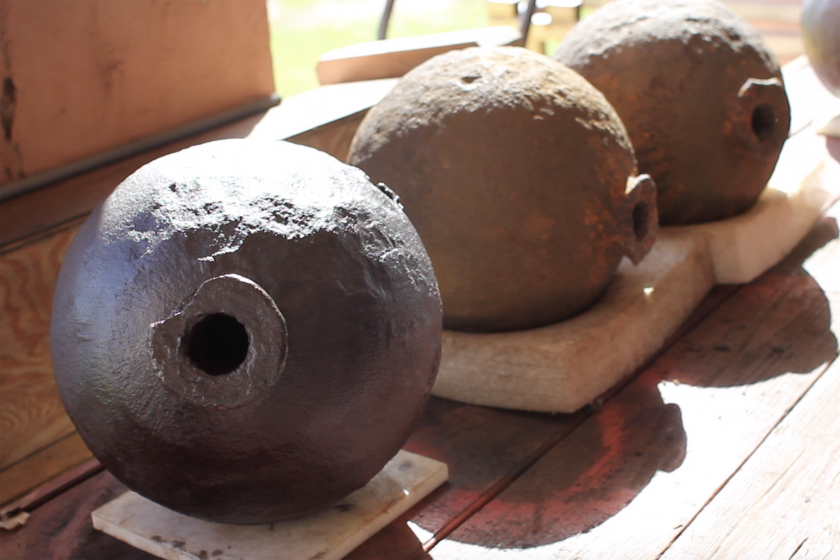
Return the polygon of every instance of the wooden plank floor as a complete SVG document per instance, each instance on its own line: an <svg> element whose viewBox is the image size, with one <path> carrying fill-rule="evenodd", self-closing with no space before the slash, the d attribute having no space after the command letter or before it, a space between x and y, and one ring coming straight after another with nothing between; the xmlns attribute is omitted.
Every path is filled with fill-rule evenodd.
<svg viewBox="0 0 840 560"><path fill-rule="evenodd" d="M678 333L648 365L597 405L573 415L549 415L485 408L434 398L405 448L449 463L451 481L349 555L352 559L575 558L830 558L838 554L838 472L840 432L833 399L838 391L837 339L840 326L840 205L835 205L788 258L748 286L717 286ZM60 260L74 228L74 222L0 254L0 296L7 312L0 322L4 342L0 380L3 464L0 468L0 498L8 500L90 457L63 413L54 391L46 345L51 295ZM91 528L89 512L125 490L105 471L70 488L34 510L27 526L12 532L0 531L0 558L35 560L54 558L151 558ZM787 67L796 133L789 141L806 149L826 149L810 128L826 98L803 62ZM30 383L41 400L25 401L25 383ZM344 149L346 129L330 137L341 139L333 149ZM840 141L827 146L840 161ZM757 557L744 550L761 550Z"/></svg>

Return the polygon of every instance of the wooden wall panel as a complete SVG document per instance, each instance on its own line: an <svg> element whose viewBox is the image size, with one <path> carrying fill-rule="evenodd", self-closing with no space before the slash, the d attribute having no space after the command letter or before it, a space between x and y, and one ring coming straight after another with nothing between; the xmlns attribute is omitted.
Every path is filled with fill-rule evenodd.
<svg viewBox="0 0 840 560"><path fill-rule="evenodd" d="M36 1L0 0L0 68L3 129L0 140L0 184L16 180L266 97L274 91L265 0L40 0Z"/></svg>
<svg viewBox="0 0 840 560"><path fill-rule="evenodd" d="M71 433L74 429L62 406L53 377L49 345L49 331L53 294L62 260L78 228L76 224L44 238L0 255L0 361L0 469L20 460L61 437Z"/></svg>

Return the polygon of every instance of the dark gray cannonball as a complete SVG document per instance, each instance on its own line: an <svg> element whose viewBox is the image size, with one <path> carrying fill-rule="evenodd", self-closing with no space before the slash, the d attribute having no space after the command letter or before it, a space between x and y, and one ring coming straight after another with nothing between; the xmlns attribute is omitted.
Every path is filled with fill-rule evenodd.
<svg viewBox="0 0 840 560"><path fill-rule="evenodd" d="M440 357L441 309L437 284L423 244L399 205L358 170L313 149L280 142L228 140L201 145L155 160L129 177L89 217L68 251L55 294L51 339L56 379L66 409L91 451L115 477L140 494L180 513L216 522L250 524L280 521L324 508L366 484L404 444L430 394Z"/></svg>

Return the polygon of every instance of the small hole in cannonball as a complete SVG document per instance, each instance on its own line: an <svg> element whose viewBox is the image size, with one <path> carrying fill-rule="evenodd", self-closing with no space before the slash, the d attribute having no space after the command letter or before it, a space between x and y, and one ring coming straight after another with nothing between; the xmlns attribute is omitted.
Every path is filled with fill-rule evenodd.
<svg viewBox="0 0 840 560"><path fill-rule="evenodd" d="M777 120L772 106L765 104L761 104L756 106L753 110L751 121L751 127L756 137L760 140L765 140L772 136L776 125Z"/></svg>
<svg viewBox="0 0 840 560"><path fill-rule="evenodd" d="M648 231L649 210L647 202L640 201L634 205L632 216L634 234L637 240L640 240L644 238Z"/></svg>
<svg viewBox="0 0 840 560"><path fill-rule="evenodd" d="M247 355L249 347L249 338L244 326L234 318L222 313L214 313L203 318L193 326L187 336L187 354L194 365L208 375L215 376L229 374L238 368L244 361Z"/></svg>

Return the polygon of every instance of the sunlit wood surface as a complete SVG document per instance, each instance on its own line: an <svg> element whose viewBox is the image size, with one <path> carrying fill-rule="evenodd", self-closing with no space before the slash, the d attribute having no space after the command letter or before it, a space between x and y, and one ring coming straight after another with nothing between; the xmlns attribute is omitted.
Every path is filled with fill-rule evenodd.
<svg viewBox="0 0 840 560"><path fill-rule="evenodd" d="M840 362L836 362L840 324L840 204L836 204L786 260L746 286L717 286L655 359L596 405L572 415L550 415L477 407L434 398L405 449L449 463L451 481L349 555L354 559L539 559L832 558L840 556L840 413ZM63 251L74 224L14 245L1 255L3 370L0 378L3 449L0 488L4 499L49 479L88 458L54 395L47 350L48 303ZM125 488L104 471L77 484L33 510L28 525L13 532L0 531L0 558L49 559L151 557L91 528L90 511L119 495ZM795 120L790 142L827 151L840 161L840 141L815 137L812 126L826 95L803 59L785 69ZM334 140L317 140L338 150L345 149L347 129L333 129ZM33 395L15 392L29 382Z"/></svg>

